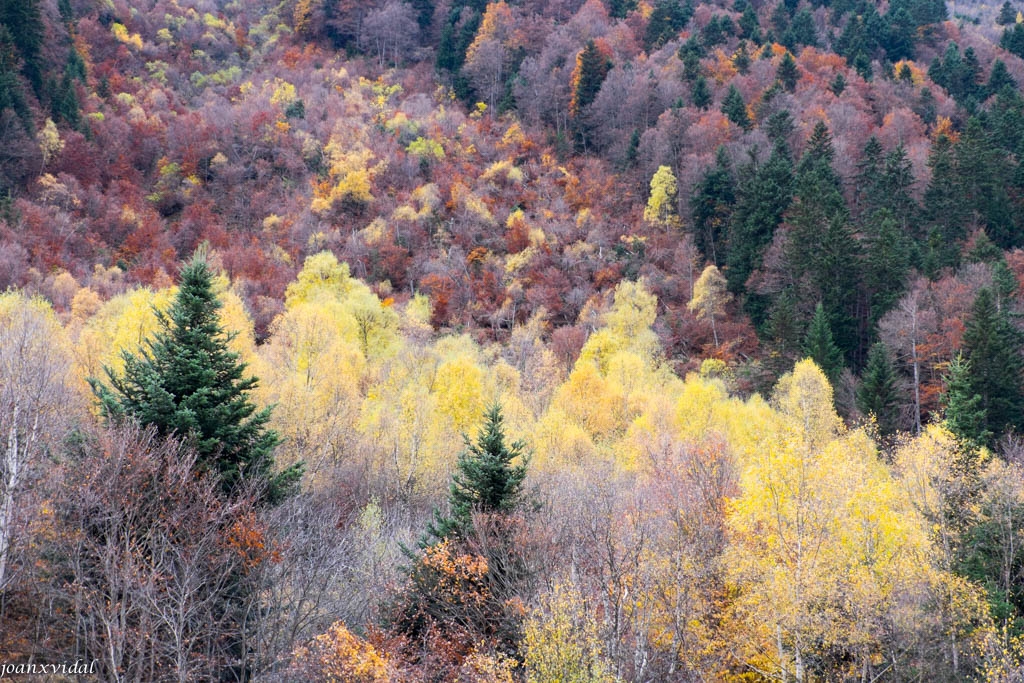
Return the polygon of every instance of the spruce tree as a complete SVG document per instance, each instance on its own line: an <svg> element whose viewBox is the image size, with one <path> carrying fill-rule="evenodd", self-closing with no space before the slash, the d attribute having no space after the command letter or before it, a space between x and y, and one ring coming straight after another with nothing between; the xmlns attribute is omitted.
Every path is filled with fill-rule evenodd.
<svg viewBox="0 0 1024 683"><path fill-rule="evenodd" d="M720 147L717 152L715 165L707 170L695 187L690 203L695 244L708 262L717 266L724 264L725 251L722 244L735 200L735 190L728 155L724 147Z"/></svg>
<svg viewBox="0 0 1024 683"><path fill-rule="evenodd" d="M28 106L25 93L18 74L17 65L17 57L13 41L9 31L6 27L0 24L0 114L6 109L12 110L17 117L25 133L31 135L35 133L31 110Z"/></svg>
<svg viewBox="0 0 1024 683"><path fill-rule="evenodd" d="M1011 325L1008 311L999 309L993 292L988 288L982 288L978 293L967 321L963 339L965 356L970 362L968 376L971 389L982 398L981 405L986 413L985 425L988 431L997 436L1010 429L1019 428L1024 422L1024 389L1024 365L1021 358L1021 334Z"/></svg>
<svg viewBox="0 0 1024 683"><path fill-rule="evenodd" d="M790 53L786 52L779 64L776 75L778 80L786 91L791 93L794 92L799 76L798 68L795 61Z"/></svg>
<svg viewBox="0 0 1024 683"><path fill-rule="evenodd" d="M892 365L887 347L882 341L872 345L862 378L862 382L857 392L857 406L865 414L875 416L879 432L884 435L892 434L898 426L898 409L899 397L896 374Z"/></svg>
<svg viewBox="0 0 1024 683"><path fill-rule="evenodd" d="M987 418L985 409L982 403L982 397L974 391L971 379L970 363L959 352L949 365L946 377L946 390L942 398L945 414L945 422L948 429L961 440L974 448L984 445L990 441L992 434L987 428Z"/></svg>
<svg viewBox="0 0 1024 683"><path fill-rule="evenodd" d="M464 435L466 450L458 456L457 472L453 474L448 496L449 514L444 516L435 510L433 522L428 526L428 537L421 541L421 547L453 537L464 538L472 527L473 512L510 515L522 502L522 489L529 459L524 441L506 444L501 407L496 403L486 411L484 423L474 443Z"/></svg>
<svg viewBox="0 0 1024 683"><path fill-rule="evenodd" d="M763 165L758 165L754 158L739 169L736 187L737 200L729 227L728 250L726 257L727 269L726 275L731 291L738 293L743 291L748 278L753 271L761 266L764 250L771 243L775 230L791 200L792 186L792 165L785 145L780 142L776 144L770 157Z"/></svg>
<svg viewBox="0 0 1024 683"><path fill-rule="evenodd" d="M698 75L693 85L691 92L691 99L693 106L704 111L710 106L712 99L712 95L706 79L703 75Z"/></svg>
<svg viewBox="0 0 1024 683"><path fill-rule="evenodd" d="M997 20L997 24L1004 26L1014 24L1016 21L1016 16L1017 12L1008 0L1006 0L1001 7Z"/></svg>
<svg viewBox="0 0 1024 683"><path fill-rule="evenodd" d="M820 367L834 386L844 366L842 352L834 342L829 322L821 303L818 303L808 329L804 344L804 353Z"/></svg>
<svg viewBox="0 0 1024 683"><path fill-rule="evenodd" d="M22 59L22 72L39 95L41 93L43 73L42 51L46 31L41 12L39 0L0 0L0 24L6 26Z"/></svg>
<svg viewBox="0 0 1024 683"><path fill-rule="evenodd" d="M966 236L966 202L963 179L959 171L956 157L951 140L946 136L940 134L933 144L930 152L928 164L931 170L931 179L924 195L923 210L926 222L936 233L938 240L937 268L956 265L959 251L958 245Z"/></svg>
<svg viewBox="0 0 1024 683"><path fill-rule="evenodd" d="M752 125L746 106L740 93L734 84L729 89L726 96L723 100L721 108L722 113L731 121L742 128L745 131L750 129Z"/></svg>
<svg viewBox="0 0 1024 683"><path fill-rule="evenodd" d="M590 39L578 56L576 70L574 74L575 79L572 99L570 103L570 111L573 116L577 116L594 101L612 65L610 61L598 48L594 41Z"/></svg>
<svg viewBox="0 0 1024 683"><path fill-rule="evenodd" d="M182 269L180 289L168 311L157 311L160 329L137 355L124 350L125 371L121 375L106 367L109 386L95 379L89 379L105 417L113 422L131 418L141 424L155 426L160 436L174 435L186 440L198 454L197 467L218 474L224 493L230 495L245 482L254 480L264 487L264 499L271 503L278 502L297 485L303 467L297 464L275 475L272 452L279 440L277 433L267 428L271 408L258 411L247 395L258 383L256 377L245 377L245 366L227 346L231 338L221 327L217 312L221 305L213 289L213 276L203 256L198 254Z"/></svg>

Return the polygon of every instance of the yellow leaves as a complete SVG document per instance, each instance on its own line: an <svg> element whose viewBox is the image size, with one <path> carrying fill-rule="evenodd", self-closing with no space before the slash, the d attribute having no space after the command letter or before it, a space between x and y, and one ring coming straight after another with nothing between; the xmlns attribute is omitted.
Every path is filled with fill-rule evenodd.
<svg viewBox="0 0 1024 683"><path fill-rule="evenodd" d="M298 303L309 302L321 297L338 298L346 296L356 284L350 276L348 264L338 262L336 257L330 251L324 251L307 258L295 281L286 288L285 306L290 307Z"/></svg>
<svg viewBox="0 0 1024 683"><path fill-rule="evenodd" d="M594 617L596 605L588 605L582 594L572 587L559 585L542 597L540 606L531 612L524 625L524 665L527 683L613 683L617 680L610 662L606 659L597 623Z"/></svg>
<svg viewBox="0 0 1024 683"><path fill-rule="evenodd" d="M833 396L832 388L824 374L811 359L806 359L795 364L793 371L779 380L773 396L773 403L785 419L786 425L799 441L809 448L818 448L835 437L842 430L842 421L835 413L832 400Z"/></svg>
<svg viewBox="0 0 1024 683"><path fill-rule="evenodd" d="M127 45L132 46L139 50L142 50L142 41L140 33L130 34L126 26L118 22L114 22L111 27L111 31L115 38L120 42Z"/></svg>
<svg viewBox="0 0 1024 683"><path fill-rule="evenodd" d="M656 171L650 183L650 196L644 211L644 219L650 223L667 227L678 227L679 221L676 204L677 196L677 183L676 178L670 167L662 165Z"/></svg>
<svg viewBox="0 0 1024 683"><path fill-rule="evenodd" d="M37 139L43 159L43 165L46 165L63 151L65 143L61 138L58 130L52 119L47 118L44 127L37 133Z"/></svg>
<svg viewBox="0 0 1024 683"><path fill-rule="evenodd" d="M449 419L455 431L462 433L472 433L484 409L483 390L484 373L478 366L473 358L463 355L442 363L437 371L434 387L437 397L438 411Z"/></svg>
<svg viewBox="0 0 1024 683"><path fill-rule="evenodd" d="M418 157L421 161L440 160L445 158L444 150L441 144L435 140L421 137L418 137L408 145L407 150L410 154Z"/></svg>
<svg viewBox="0 0 1024 683"><path fill-rule="evenodd" d="M386 655L378 651L374 646L352 634L342 622L338 621L333 624L327 632L314 638L310 644L295 650L292 668L311 680L332 681L344 681L348 683L387 683L392 680L392 672Z"/></svg>
<svg viewBox="0 0 1024 683"><path fill-rule="evenodd" d="M324 149L324 153L330 161L329 172L330 182L314 184L314 197L311 207L314 212L322 214L331 211L341 202L353 202L357 204L367 204L375 200L371 192L373 179L387 166L384 160L371 167L370 162L375 158L373 153L360 143L347 150L336 136L333 136Z"/></svg>

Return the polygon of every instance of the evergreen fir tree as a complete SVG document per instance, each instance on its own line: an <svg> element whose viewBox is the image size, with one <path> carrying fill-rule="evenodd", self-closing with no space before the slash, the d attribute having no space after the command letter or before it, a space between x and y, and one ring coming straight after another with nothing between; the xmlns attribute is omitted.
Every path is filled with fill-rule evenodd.
<svg viewBox="0 0 1024 683"><path fill-rule="evenodd" d="M946 390L942 398L945 414L946 426L953 434L973 448L979 447L986 444L991 440L992 434L987 428L987 419L981 396L974 391L971 375L970 363L959 352L949 366L946 376Z"/></svg>
<svg viewBox="0 0 1024 683"><path fill-rule="evenodd" d="M794 92L797 83L799 78L799 72L795 61L790 53L786 52L780 62L776 75L777 78L787 92Z"/></svg>
<svg viewBox="0 0 1024 683"><path fill-rule="evenodd" d="M818 303L808 329L804 344L804 353L820 367L833 385L836 383L844 366L842 352L834 342L832 332L822 304Z"/></svg>
<svg viewBox="0 0 1024 683"><path fill-rule="evenodd" d="M790 51L795 51L802 46L817 46L817 39L815 25L811 13L807 8L803 8L795 14L782 38L782 42Z"/></svg>
<svg viewBox="0 0 1024 683"><path fill-rule="evenodd" d="M705 110L710 106L712 99L711 91L706 80L703 75L698 75L693 85L691 93L692 105L699 109Z"/></svg>
<svg viewBox="0 0 1024 683"><path fill-rule="evenodd" d="M1002 249L1010 249L1022 243L1015 224L1014 211L1007 192L1006 181L1011 175L1008 160L1005 153L999 149L992 139L991 133L978 117L972 117L968 122L965 130L955 149L956 164L967 210L973 212L974 218L972 222L984 224L989 237Z"/></svg>
<svg viewBox="0 0 1024 683"><path fill-rule="evenodd" d="M768 161L759 166L754 159L740 168L736 185L737 202L730 223L726 274L730 289L735 293L742 292L750 274L761 265L764 249L772 240L774 232L791 201L793 180L791 163L785 145L777 142Z"/></svg>
<svg viewBox="0 0 1024 683"><path fill-rule="evenodd" d="M683 64L683 79L688 82L694 82L700 75L700 60L704 51L696 37L692 36L687 41L682 44L677 52L677 56Z"/></svg>
<svg viewBox="0 0 1024 683"><path fill-rule="evenodd" d="M46 32L42 17L39 0L0 0L0 23L8 29L22 60L22 72L38 95L42 92L43 74L42 49Z"/></svg>
<svg viewBox="0 0 1024 683"><path fill-rule="evenodd" d="M17 117L25 133L30 135L34 134L34 125L31 112L27 104L26 96L19 77L17 67L17 58L12 38L6 26L0 25L0 114L6 109L12 110Z"/></svg>
<svg viewBox="0 0 1024 683"><path fill-rule="evenodd" d="M1001 7L997 20L997 24L1004 26L1014 24L1016 21L1016 16L1017 12L1008 0L1006 0Z"/></svg>
<svg viewBox="0 0 1024 683"><path fill-rule="evenodd" d="M752 125L746 106L740 93L733 83L729 89L722 103L721 110L726 117L745 131L750 129Z"/></svg>
<svg viewBox="0 0 1024 683"><path fill-rule="evenodd" d="M829 86L829 90L838 98L844 91L846 87L846 80L842 73L837 73L835 77Z"/></svg>
<svg viewBox="0 0 1024 683"><path fill-rule="evenodd" d="M751 62L751 60L746 41L745 40L741 40L737 49L732 58L732 63L740 74L745 74L748 72Z"/></svg>
<svg viewBox="0 0 1024 683"><path fill-rule="evenodd" d="M898 425L899 394L896 375L891 362L887 346L881 342L872 345L857 394L857 406L866 415L874 415L881 435L893 434Z"/></svg>
<svg viewBox="0 0 1024 683"><path fill-rule="evenodd" d="M1001 59L996 59L993 63L988 82L986 86L986 91L989 96L998 95L1004 88L1008 88L1012 91L1016 89L1017 85L1014 79L1009 73L1005 64Z"/></svg>
<svg viewBox="0 0 1024 683"><path fill-rule="evenodd" d="M970 387L974 394L981 396L981 406L985 412L985 428L995 436L1024 424L1024 371L1024 364L1021 358L1021 335L1010 323L1008 310L1000 311L993 293L989 288L983 288L978 293L967 321L963 339L965 357L971 362L967 374Z"/></svg>
<svg viewBox="0 0 1024 683"><path fill-rule="evenodd" d="M933 227L940 243L936 266L942 267L955 265L958 259L958 245L966 236L966 202L962 177L959 171L952 143L946 135L940 135L933 144L929 156L928 165L931 170L931 179L924 195L923 211L927 224Z"/></svg>
<svg viewBox="0 0 1024 683"><path fill-rule="evenodd" d="M576 117L595 100L612 65L609 59L599 50L594 41L590 39L578 57L573 94L570 104L570 112Z"/></svg>
<svg viewBox="0 0 1024 683"><path fill-rule="evenodd" d="M715 165L707 170L695 187L690 203L695 243L706 261L717 266L724 264L725 251L722 244L735 200L735 189L728 156L723 146L717 150Z"/></svg>
<svg viewBox="0 0 1024 683"><path fill-rule="evenodd" d="M1004 30L1000 40L1000 47L1024 59L1024 24L1019 23L1016 23Z"/></svg>
<svg viewBox="0 0 1024 683"><path fill-rule="evenodd" d="M245 365L226 346L231 337L221 327L217 312L221 305L215 295L211 273L203 256L198 253L182 270L180 288L168 312L157 311L161 329L137 356L124 351L125 371L120 375L107 368L109 387L92 378L90 382L107 420L133 419L144 425L154 425L161 436L176 435L185 439L198 455L197 466L218 475L225 493L230 495L245 481L256 480L265 486L264 498L269 502L278 502L297 485L303 467L295 465L275 475L272 452L280 437L267 427L271 408L257 411L246 395L258 384L255 377L244 377Z"/></svg>
<svg viewBox="0 0 1024 683"><path fill-rule="evenodd" d="M523 441L506 444L501 407L496 403L485 413L485 421L474 444L464 435L466 450L458 456L457 473L453 474L448 499L450 511L446 517L435 510L433 522L428 526L428 536L420 542L422 547L453 537L464 538L472 526L473 512L510 515L523 501L522 489L529 458Z"/></svg>
<svg viewBox="0 0 1024 683"><path fill-rule="evenodd" d="M760 43L762 39L758 20L756 12L750 4L747 4L744 9L739 20L738 24L741 36L750 41L756 44Z"/></svg>
<svg viewBox="0 0 1024 683"><path fill-rule="evenodd" d="M777 377L789 371L803 350L802 343L805 334L804 323L797 309L797 300L792 288L787 288L775 299L764 327L764 338L768 341L769 355L767 362L769 370Z"/></svg>
<svg viewBox="0 0 1024 683"><path fill-rule="evenodd" d="M869 294L869 321L872 328L898 301L903 293L911 265L911 251L904 232L900 229L891 211L880 208L865 225L866 245L864 268L864 284Z"/></svg>

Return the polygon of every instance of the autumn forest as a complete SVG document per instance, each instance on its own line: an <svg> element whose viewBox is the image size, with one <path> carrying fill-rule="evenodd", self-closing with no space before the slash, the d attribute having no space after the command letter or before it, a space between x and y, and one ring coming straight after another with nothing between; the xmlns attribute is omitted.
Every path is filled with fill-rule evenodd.
<svg viewBox="0 0 1024 683"><path fill-rule="evenodd" d="M0 666L87 661L98 681L283 681L500 683L1022 681L1024 666L1024 5L916 0L0 0Z"/></svg>

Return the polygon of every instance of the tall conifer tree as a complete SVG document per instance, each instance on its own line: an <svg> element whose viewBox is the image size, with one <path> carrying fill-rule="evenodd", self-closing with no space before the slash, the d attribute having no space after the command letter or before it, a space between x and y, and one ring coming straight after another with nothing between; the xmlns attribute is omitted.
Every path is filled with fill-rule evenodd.
<svg viewBox="0 0 1024 683"><path fill-rule="evenodd" d="M274 474L272 452L280 437L267 427L271 408L258 411L247 395L257 384L257 378L245 375L245 364L226 346L231 337L222 329L217 312L221 305L214 292L213 277L204 257L197 254L182 270L180 288L168 312L157 311L160 329L137 355L124 350L125 369L123 375L106 368L109 386L91 378L90 382L106 417L111 420L133 419L143 425L154 425L161 436L176 435L188 441L198 454L197 466L219 475L225 494L230 494L245 481L255 480L265 487L264 499L276 503L293 489L302 473L301 464Z"/></svg>

